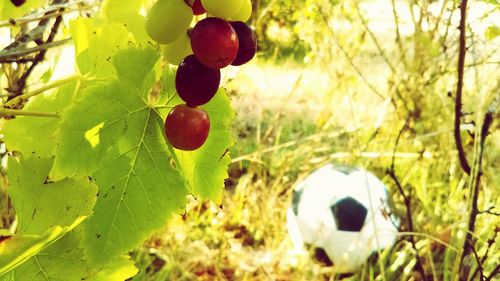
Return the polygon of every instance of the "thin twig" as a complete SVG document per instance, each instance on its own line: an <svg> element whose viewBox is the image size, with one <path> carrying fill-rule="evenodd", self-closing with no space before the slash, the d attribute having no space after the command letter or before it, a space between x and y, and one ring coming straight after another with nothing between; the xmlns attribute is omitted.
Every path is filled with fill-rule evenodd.
<svg viewBox="0 0 500 281"><path fill-rule="evenodd" d="M19 59L16 60L16 58L20 57L34 53L45 51L49 50L47 49L58 47L63 45L71 41L71 38L61 40L42 44L31 48L21 49L16 49L10 50L7 52L0 54L0 63L18 62Z"/></svg>
<svg viewBox="0 0 500 281"><path fill-rule="evenodd" d="M460 260L459 272L469 269L463 267L463 261L467 255L469 255L475 244L475 240L472 236L475 230L475 225L477 217L479 213L478 207L478 203L480 186L480 182L482 174L482 164L485 142L486 138L489 133L489 130L493 122L493 111L488 111L485 116L483 122L479 136L479 143L477 147L472 176L471 182L469 215L468 220L468 228L464 242L462 254Z"/></svg>
<svg viewBox="0 0 500 281"><path fill-rule="evenodd" d="M62 8L85 2L81 1L83 2L69 3L70 5L65 4L61 5L56 5L52 6L44 11L42 15L32 15L24 17L18 18L14 18L4 21L0 22L0 28L10 26L17 26L33 22L51 18L62 15L74 12L78 12L88 10L100 5L97 3L91 4L84 6L56 12L52 14L47 14L47 12L58 10Z"/></svg>
<svg viewBox="0 0 500 281"><path fill-rule="evenodd" d="M481 258L481 262L482 264L488 259L489 253L496 240L496 235L497 237L499 229L498 227L494 230L493 237L490 239L488 239L487 244L486 251L482 257ZM477 274L479 270L479 268L476 268L470 280L474 280L474 279Z"/></svg>
<svg viewBox="0 0 500 281"><path fill-rule="evenodd" d="M7 98L7 102L16 97L23 94L28 78L38 64L43 61L48 48L65 42L65 40L58 42L53 41L62 22L62 16L58 15L52 25L49 36L44 41L44 35L53 19L49 18L41 20L35 28L20 36L12 43L0 51L0 57L7 57L10 62L14 55L20 59L24 59L23 56L36 53L32 59L32 62L27 69L25 67L19 68L19 73L15 75L9 85L9 92L12 94ZM69 0L53 0L50 3L51 7L64 4ZM54 14L58 11L61 11L65 8L61 8L45 12L45 15L50 15ZM30 42L35 42L38 46L34 48L26 48ZM23 108L23 104L19 104L19 108Z"/></svg>
<svg viewBox="0 0 500 281"><path fill-rule="evenodd" d="M23 100L26 100L30 98L43 93L47 91L75 81L84 79L84 77L79 75L74 75L76 76L71 76L67 78L56 81L50 84L44 86L31 92L18 96L12 99L4 104L5 107L10 107Z"/></svg>
<svg viewBox="0 0 500 281"><path fill-rule="evenodd" d="M462 0L460 6L460 23L459 28L460 32L459 39L458 72L457 89L456 88L455 104L454 135L454 136L459 159L461 166L465 173L470 174L471 170L470 166L467 160L461 138L460 130L460 126L462 114L462 95L463 89L464 69L466 50L466 42L465 38L466 28L467 0Z"/></svg>
<svg viewBox="0 0 500 281"><path fill-rule="evenodd" d="M482 262L478 255L474 245L469 241L469 246L476 260L477 264L477 268L480 274L479 276L481 281L484 281L485 279Z"/></svg>
<svg viewBox="0 0 500 281"><path fill-rule="evenodd" d="M14 57L12 58L5 58L0 60L0 63L13 63L22 64L31 63L34 61L34 57L30 57L22 58Z"/></svg>
<svg viewBox="0 0 500 281"><path fill-rule="evenodd" d="M394 147L393 155L390 168L385 171L391 178L395 183L398 190L403 198L404 203L406 208L406 215L408 227L408 232L415 232L414 227L411 208L411 198L407 195L402 186L399 180L396 175L395 168L395 156L398 144L403 132L407 129L410 118L410 114L406 119L404 125L398 133ZM426 281L427 280L425 271L419 254L414 235L409 235L408 238L414 252L416 260L416 269L421 275L423 280Z"/></svg>
<svg viewBox="0 0 500 281"><path fill-rule="evenodd" d="M32 72L36 66L44 60L47 49L44 49L39 52L35 57L35 59L26 72L24 72L19 81L19 85L21 89L24 88L27 79ZM58 16L55 21L51 29L51 31L46 41L45 40L45 44L49 44L54 42L53 41L62 21L62 16Z"/></svg>
<svg viewBox="0 0 500 281"><path fill-rule="evenodd" d="M372 92L381 99L385 101L385 98L366 78L361 72L359 68L354 64L353 59L343 47L336 39L336 34L335 36L334 32L329 24L328 19L323 10L321 8L320 12L322 16L322 18L326 26L332 37L331 37L336 46L338 47L349 63L358 76L359 76Z"/></svg>
<svg viewBox="0 0 500 281"><path fill-rule="evenodd" d="M59 114L55 112L50 112L30 111L29 111L14 109L0 108L0 116L6 117L13 116L24 116L41 117L60 118Z"/></svg>
<svg viewBox="0 0 500 281"><path fill-rule="evenodd" d="M355 6L357 14L364 28L367 32L371 38L375 45L375 46L379 53L382 58L386 64L391 70L394 74L398 73L398 72L393 64L392 64L387 55L383 49L376 36L369 27L367 21L362 14L358 5L356 4Z"/></svg>
<svg viewBox="0 0 500 281"><path fill-rule="evenodd" d="M495 268L491 273L485 280L485 281L489 281L496 277L500 272L500 264L497 264L497 266Z"/></svg>
<svg viewBox="0 0 500 281"><path fill-rule="evenodd" d="M408 69L408 62L407 62L405 49L403 45L401 35L399 21L398 15L397 13L395 0L391 0L392 10L394 18L394 22L396 31L396 42L400 52L401 60L406 69Z"/></svg>
<svg viewBox="0 0 500 281"><path fill-rule="evenodd" d="M494 212L495 206L491 206L491 207L485 210L479 211L478 210L478 215L481 214L487 214L495 216L500 216L500 213L498 212Z"/></svg>

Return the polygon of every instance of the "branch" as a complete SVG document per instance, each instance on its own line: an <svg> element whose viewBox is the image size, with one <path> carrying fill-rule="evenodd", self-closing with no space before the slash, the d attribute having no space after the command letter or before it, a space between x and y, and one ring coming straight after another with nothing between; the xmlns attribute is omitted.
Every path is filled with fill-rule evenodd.
<svg viewBox="0 0 500 281"><path fill-rule="evenodd" d="M36 55L34 60L27 71L22 75L18 83L20 87L20 89L23 89L26 83L26 81L29 76L37 65L44 60L47 49L43 49L45 50L42 50ZM62 16L57 16L57 17L51 29L51 31L46 41L45 40L45 44L48 44L53 43L54 38L62 22Z"/></svg>
<svg viewBox="0 0 500 281"><path fill-rule="evenodd" d="M460 162L461 166L465 173L470 174L471 170L470 166L468 163L463 146L460 133L460 122L462 115L462 97L463 85L464 69L466 49L466 42L465 37L467 0L462 0L460 7L460 13L461 15L459 28L460 32L459 41L458 71L458 77L456 93L455 100L455 109L454 132L454 136Z"/></svg>
<svg viewBox="0 0 500 281"><path fill-rule="evenodd" d="M0 52L0 63L4 63L17 62L20 60L15 58L20 57L34 53L43 51L47 51L48 49L60 46L65 44L71 40L71 38L67 38L59 41L44 43L31 48L9 50L5 52Z"/></svg>
<svg viewBox="0 0 500 281"><path fill-rule="evenodd" d="M0 116L6 117L15 116L24 116L41 117L60 118L60 114L53 112L48 112L30 111L11 109L1 108L0 106Z"/></svg>
<svg viewBox="0 0 500 281"><path fill-rule="evenodd" d="M28 57L24 58L8 58L2 59L1 58L0 63L14 63L21 64L32 63L34 61L34 57Z"/></svg>
<svg viewBox="0 0 500 281"><path fill-rule="evenodd" d="M469 241L468 243L476 260L477 264L477 268L479 272L480 275L479 276L481 281L484 281L485 279L483 268L483 265L481 260L478 255L474 245Z"/></svg>
<svg viewBox="0 0 500 281"><path fill-rule="evenodd" d="M383 100L386 98L374 87L376 86L372 85L362 73L360 69L354 64L353 59L341 44L336 40L336 36L333 30L329 24L329 22L327 16L321 8L320 11L323 20L330 34L332 39L335 44L346 58L348 62L352 68L356 73L370 89L373 93L381 99Z"/></svg>
<svg viewBox="0 0 500 281"><path fill-rule="evenodd" d="M494 212L495 206L491 206L491 207L485 210L479 211L478 210L478 214L487 214L495 216L500 216L500 212Z"/></svg>
<svg viewBox="0 0 500 281"><path fill-rule="evenodd" d="M488 243L486 248L486 252L484 254L481 258L480 262L483 264L488 258L489 253L492 247L495 243L495 240L499 229L498 227L494 230L493 237L489 239L488 238ZM471 279L469 280L474 280L475 277L479 271L479 266L472 275Z"/></svg>
<svg viewBox="0 0 500 281"><path fill-rule="evenodd" d="M495 112L493 110L489 110L486 114L484 118L479 137L479 144L477 147L476 154L472 176L472 180L471 193L468 223L468 227L466 236L464 242L462 254L460 260L459 272L467 269L463 267L463 261L468 254L474 249L475 241L472 235L474 233L476 220L479 213L478 206L478 202L480 186L480 182L482 174L482 164L485 141L489 133L489 130L493 122L493 116Z"/></svg>
<svg viewBox="0 0 500 281"><path fill-rule="evenodd" d="M500 272L500 264L497 264L497 266L495 268L491 273L485 280L485 281L489 281L496 277Z"/></svg>
<svg viewBox="0 0 500 281"><path fill-rule="evenodd" d="M396 32L396 43L399 49L401 60L406 69L408 69L408 63L405 55L406 53L403 45L402 40L398 15L397 13L395 0L391 0L392 11L393 13L394 21Z"/></svg>
<svg viewBox="0 0 500 281"><path fill-rule="evenodd" d="M390 168L386 170L386 173L392 178L395 183L398 190L403 198L403 201L406 207L406 215L408 226L408 232L412 233L416 231L414 231L414 226L412 217L411 204L411 199L405 192L401 184L396 175L395 170L395 155L399 141L404 131L407 127L410 119L410 114L406 119L404 124L397 136L396 141L394 147L394 152ZM427 280L424 268L419 254L414 235L409 235L408 238L413 248L416 260L416 268L422 277L422 280L426 281Z"/></svg>
<svg viewBox="0 0 500 281"><path fill-rule="evenodd" d="M64 79L59 80L40 88L33 91L16 97L12 99L4 104L5 107L9 107L14 105L22 101L43 93L51 89L59 87L68 83L84 79L85 78L79 75L75 75Z"/></svg>
<svg viewBox="0 0 500 281"><path fill-rule="evenodd" d="M26 24L32 22L38 21L55 17L61 15L69 13L88 10L100 5L97 3L90 4L85 1L79 2L74 2L63 4L53 5L46 9L43 13L33 14L26 16L18 18L13 18L0 22L0 28L2 27L17 26ZM63 11L58 11L52 14L47 14L48 12L58 10L62 8L67 8ZM78 4L85 5L80 7L74 8L70 8L70 6L75 6L73 5Z"/></svg>
<svg viewBox="0 0 500 281"><path fill-rule="evenodd" d="M0 53L1 54L10 50L15 49L21 46L26 46L30 42L40 40L42 39L43 35L47 29L50 20L54 15L57 11L61 11L62 8L58 8L53 10L47 10L44 14L45 18L40 21L37 26L25 34L22 35L18 38L12 43L3 49ZM52 6L56 6L68 1L69 0L53 0L51 4Z"/></svg>
<svg viewBox="0 0 500 281"><path fill-rule="evenodd" d="M51 18L44 19L39 22L38 26L21 37L23 40L18 39L0 52L3 55L7 55L9 59L13 57L11 50L15 49L26 48L27 44L32 41L37 43L37 47L26 50L22 50L19 54L15 54L21 59L27 54L36 53L33 57L32 63L27 68L20 76L16 77L15 82L11 88L12 96L7 97L7 102L23 94L29 77L37 65L41 63L45 59L45 55L48 49L66 42L65 40L54 42L54 39L62 22L62 15L56 16L47 39L43 39L45 31L49 26ZM53 0L49 2L52 6L65 4L69 0ZM58 12L62 12L66 8L62 8L45 12L46 16L50 15L54 16ZM19 104L18 107L22 108L24 104Z"/></svg>

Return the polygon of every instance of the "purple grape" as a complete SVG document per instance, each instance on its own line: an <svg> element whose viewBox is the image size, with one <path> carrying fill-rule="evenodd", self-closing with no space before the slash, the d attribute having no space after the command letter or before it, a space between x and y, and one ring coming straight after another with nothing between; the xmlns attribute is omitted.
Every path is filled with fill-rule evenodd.
<svg viewBox="0 0 500 281"><path fill-rule="evenodd" d="M229 22L235 31L238 37L239 46L237 55L231 64L235 66L238 66L246 63L254 57L257 50L257 40L256 36L254 32L248 25L243 22L239 21Z"/></svg>
<svg viewBox="0 0 500 281"><path fill-rule="evenodd" d="M238 40L237 35L229 23L219 18L209 17L200 21L195 25L190 34L191 42L191 46L194 54L201 63L208 67L215 69L221 69L231 64L238 52Z"/></svg>
<svg viewBox="0 0 500 281"><path fill-rule="evenodd" d="M14 6L18 7L22 5L27 1L24 0L11 0L11 2Z"/></svg>
<svg viewBox="0 0 500 281"><path fill-rule="evenodd" d="M193 107L207 103L216 93L219 87L221 77L220 70L209 68L200 63L198 59L193 55L190 55L183 59L178 67L176 75L176 88L177 92L181 98L188 106Z"/></svg>

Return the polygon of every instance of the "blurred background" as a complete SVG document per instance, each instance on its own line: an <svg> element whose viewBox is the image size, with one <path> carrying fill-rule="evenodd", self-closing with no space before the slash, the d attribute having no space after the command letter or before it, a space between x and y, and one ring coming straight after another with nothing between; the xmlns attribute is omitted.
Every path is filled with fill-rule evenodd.
<svg viewBox="0 0 500 281"><path fill-rule="evenodd" d="M171 221L164 233L160 233L135 253L136 262L148 270L133 280L339 280L335 269L316 259L312 251L306 255L294 252L286 227L286 209L290 203L294 184L322 165L332 163L363 167L375 173L387 185L395 205L394 211L401 219L400 237L393 248L374 255L358 273L342 280L424 280L415 269L416 260L408 236L413 234L428 280L465 280L457 275L458 252L466 232L468 181L460 167L453 135L460 13L458 1L383 0L349 1L321 0L256 0L251 23L258 35L259 51L256 58L246 65L227 70L224 75L237 115L233 128L237 144L231 150L232 162L222 207L192 199L186 214ZM483 114L494 105L497 119L500 88L500 46L499 42L500 10L497 1L474 1L469 4L467 23L467 53L463 102L466 124L461 127L465 148L473 155L475 130L479 130ZM500 179L500 124L496 120L484 148L483 173L479 209L498 214ZM486 273L498 269L500 253L497 234L500 221L497 215L486 214L478 216L475 235L478 254L487 256L483 265ZM393 170L410 201L414 233L409 233L406 216L407 208L394 180L385 173L393 165ZM477 273L472 280L481 280Z"/></svg>
<svg viewBox="0 0 500 281"><path fill-rule="evenodd" d="M315 258L313 253L296 252L286 230L286 214L295 184L314 170L328 163L363 167L375 174L386 184L395 206L392 211L401 221L399 237L394 247L374 254L357 273L342 280L425 280L463 280L457 273L460 261L459 255L467 228L465 217L469 207L470 178L464 174L458 160L453 131L459 45L459 0L357 0L347 1L325 0L252 0L254 9L250 23L257 33L259 44L258 56L246 65L227 69L222 73L237 116L232 129L236 144L230 151L232 160L221 206L190 198L186 213L174 217L162 232L156 234L132 254L140 273L133 280L340 280L335 268ZM463 100L462 139L471 163L482 153L482 175L478 202L480 213L477 217L475 237L477 256L485 258L471 280L481 280L480 275L497 271L500 263L499 229L500 149L499 111L500 95L500 6L497 0L470 1L467 22L467 51ZM493 113L494 120L484 146L479 146L477 141L484 116L488 111ZM416 259L409 237L414 237L426 276L415 270ZM1 203L0 214L9 214L9 205ZM413 229L408 228L408 209L413 220ZM0 196L6 203L6 193L1 191ZM10 219L2 218L2 228ZM65 51L58 60L64 61ZM405 191L403 196L396 184Z"/></svg>

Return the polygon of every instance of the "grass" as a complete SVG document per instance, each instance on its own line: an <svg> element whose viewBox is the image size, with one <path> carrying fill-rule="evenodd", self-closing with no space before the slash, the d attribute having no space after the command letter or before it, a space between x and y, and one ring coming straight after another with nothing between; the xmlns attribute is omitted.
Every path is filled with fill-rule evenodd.
<svg viewBox="0 0 500 281"><path fill-rule="evenodd" d="M411 245L405 238L414 234L428 280L453 280L457 278L456 265L464 236L467 190L467 178L460 172L449 123L427 129L433 122L427 119L413 126L422 133L403 133L396 154L394 154L395 139L404 122L385 102L371 97L320 96L305 75L315 75L321 79L322 72L290 65L283 74L281 66L259 63L244 68L228 84L236 89L244 89L231 94L238 116L233 127L237 143L232 152L233 163L230 168L222 208L208 202L190 201L185 215L175 217L164 232L158 234L133 256L141 268L141 274L133 280L339 280L335 268L315 259L313 252L296 252L286 230L286 209L289 205L294 184L314 169L331 162L366 167L378 175L387 185L395 203L394 211L403 221L399 241L392 247L372 256L358 273L343 280L423 280L415 268L415 259ZM494 131L487 148L492 154L486 157L481 206L498 205L498 178L494 158L498 153L499 131ZM490 256L483 266L488 273L495 267L500 257L497 242L489 248L488 239L494 239L495 229L500 222L496 216L480 216L476 233L481 256L490 248ZM385 170L390 166L394 155L397 176L412 198L412 215L415 222L415 232L407 232L405 216L406 207L393 181L386 175ZM247 78L248 73L255 73L259 69L275 82L260 89ZM291 90L287 93L275 94L287 87ZM331 107L342 102L347 106ZM285 81L285 85L277 85L278 81ZM300 79L300 73L307 73Z"/></svg>

